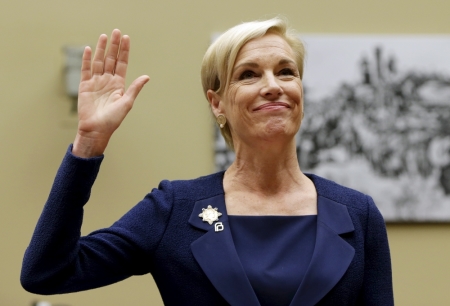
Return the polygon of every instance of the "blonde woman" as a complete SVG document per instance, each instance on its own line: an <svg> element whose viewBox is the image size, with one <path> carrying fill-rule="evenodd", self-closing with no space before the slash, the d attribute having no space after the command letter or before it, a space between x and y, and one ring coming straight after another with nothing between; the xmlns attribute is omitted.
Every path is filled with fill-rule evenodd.
<svg viewBox="0 0 450 306"><path fill-rule="evenodd" d="M115 29L111 36L111 47L105 52L107 36L101 35L92 61L89 47L84 51L79 99L79 127L74 143L70 146L58 172L51 192L24 258L21 280L25 290L41 294L52 294L87 290L123 280L133 275L151 273L166 305L393 305L392 281L389 249L384 220L370 197L317 176L304 174L298 165L295 147L295 137L303 118L303 89L302 84L304 49L297 36L289 31L283 18L239 24L226 32L208 49L202 64L203 90L226 141L235 150L236 159L226 171L187 181L164 181L111 227L96 231L85 237L79 236L83 212L109 140L132 106L134 100L149 78L141 75L125 92L124 81L128 62L129 38Z"/></svg>

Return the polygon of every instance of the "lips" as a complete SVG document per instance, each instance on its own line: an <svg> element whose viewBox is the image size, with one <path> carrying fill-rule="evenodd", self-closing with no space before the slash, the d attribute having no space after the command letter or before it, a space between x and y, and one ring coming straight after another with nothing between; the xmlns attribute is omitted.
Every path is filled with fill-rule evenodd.
<svg viewBox="0 0 450 306"><path fill-rule="evenodd" d="M273 109L274 110L279 109L290 108L289 104L282 102L268 102L270 103L266 103L259 106L252 110L254 111L265 110L269 110Z"/></svg>

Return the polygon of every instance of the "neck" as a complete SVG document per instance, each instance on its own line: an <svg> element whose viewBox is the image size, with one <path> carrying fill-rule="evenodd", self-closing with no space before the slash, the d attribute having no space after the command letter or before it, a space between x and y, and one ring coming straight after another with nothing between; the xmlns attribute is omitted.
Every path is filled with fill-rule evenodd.
<svg viewBox="0 0 450 306"><path fill-rule="evenodd" d="M270 143L264 145L256 146L252 145L251 147L240 144L236 149L236 159L226 172L225 176L228 186L236 190L257 192L261 194L270 195L286 192L296 189L304 185L307 178L301 171L298 162L296 152L295 142L291 141L288 145L278 145Z"/></svg>

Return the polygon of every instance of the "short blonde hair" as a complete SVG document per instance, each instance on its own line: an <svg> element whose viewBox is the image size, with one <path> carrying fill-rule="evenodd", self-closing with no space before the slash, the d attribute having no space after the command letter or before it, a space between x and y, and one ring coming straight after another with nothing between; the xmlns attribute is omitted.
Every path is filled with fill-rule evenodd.
<svg viewBox="0 0 450 306"><path fill-rule="evenodd" d="M237 25L231 28L221 35L208 49L203 58L201 69L201 77L204 94L210 89L222 96L229 84L234 64L237 56L241 48L250 40L261 37L268 33L274 33L286 40L293 50L301 80L303 76L303 72L305 52L304 45L294 30L288 28L288 23L284 18L278 17L266 20L248 22ZM231 132L227 124L220 130L230 148L234 148Z"/></svg>

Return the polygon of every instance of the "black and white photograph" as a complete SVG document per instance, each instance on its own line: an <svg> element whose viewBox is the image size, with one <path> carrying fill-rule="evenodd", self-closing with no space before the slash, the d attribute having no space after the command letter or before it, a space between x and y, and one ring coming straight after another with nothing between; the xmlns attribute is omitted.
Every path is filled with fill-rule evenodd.
<svg viewBox="0 0 450 306"><path fill-rule="evenodd" d="M317 174L341 184L371 195L387 222L450 222L450 36L442 35L318 35L300 35L306 46L305 72L303 77L305 114L297 141L298 159L303 172ZM228 149L218 130L216 130L215 159L217 170L224 169L233 161L234 154Z"/></svg>

